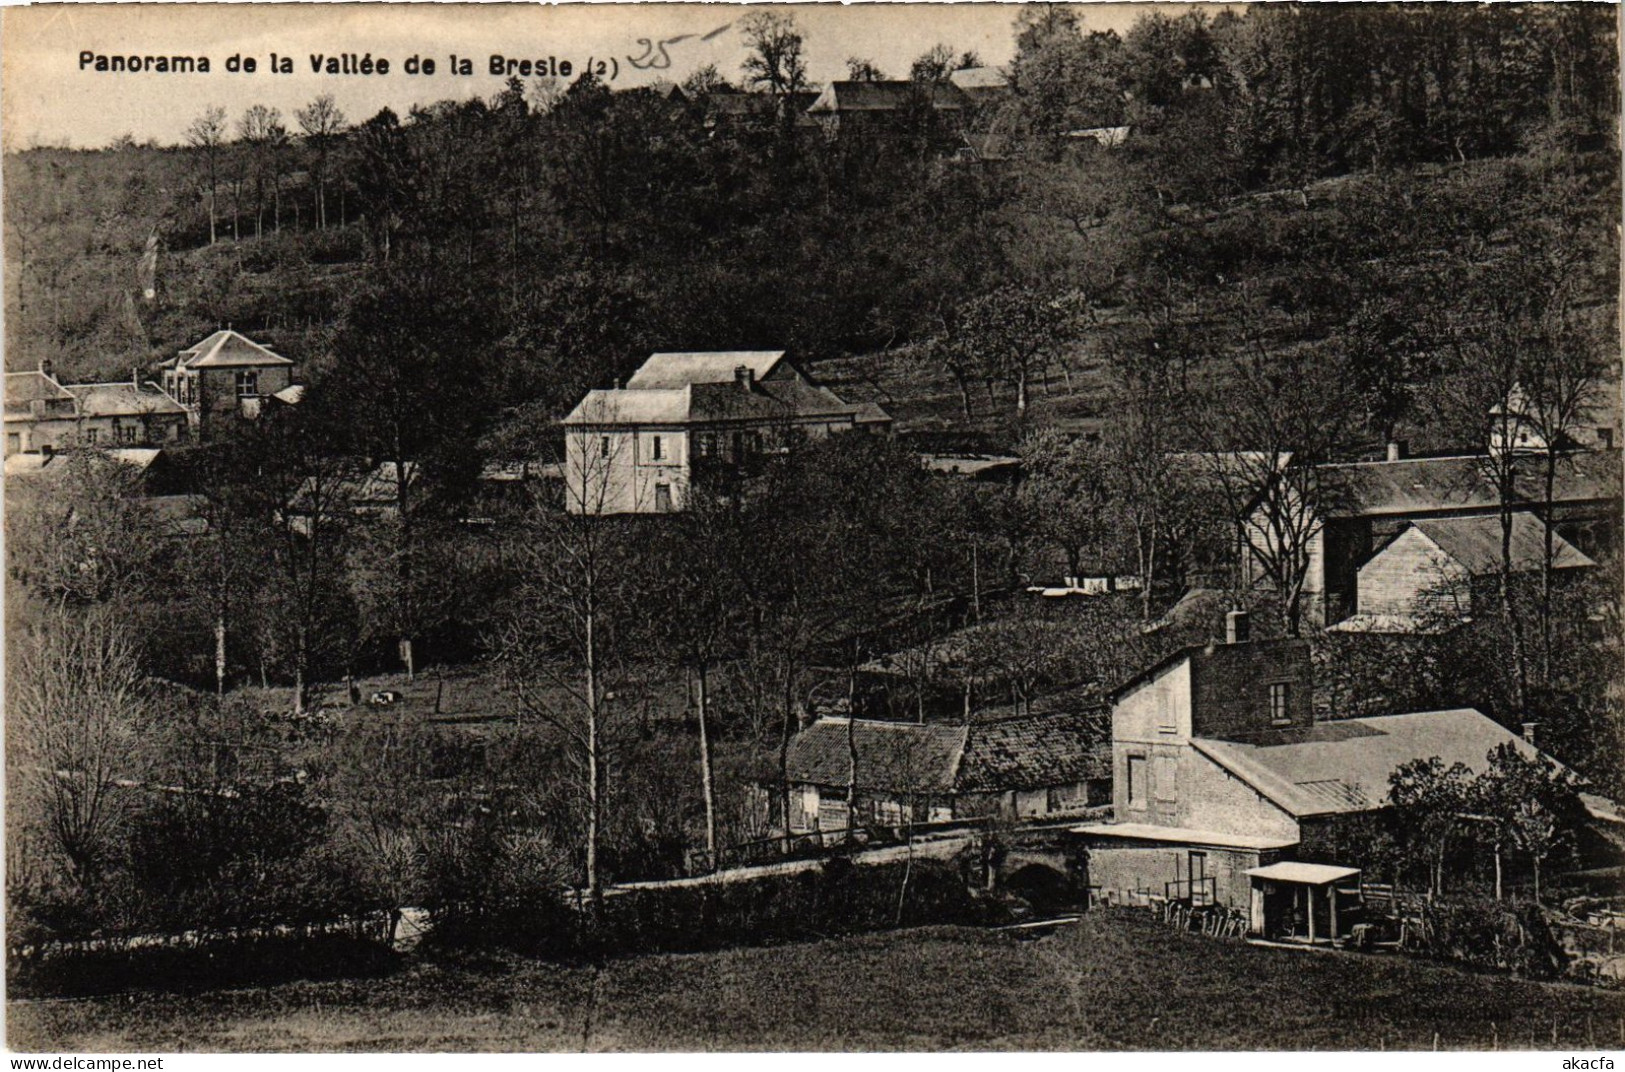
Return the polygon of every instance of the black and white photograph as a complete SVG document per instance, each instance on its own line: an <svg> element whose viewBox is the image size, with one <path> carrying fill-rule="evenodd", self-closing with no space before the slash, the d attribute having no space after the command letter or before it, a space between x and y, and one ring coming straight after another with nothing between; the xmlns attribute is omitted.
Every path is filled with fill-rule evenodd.
<svg viewBox="0 0 1625 1072"><path fill-rule="evenodd" d="M200 1054L791 1053L1179 1052L1181 1062L1268 1051L1524 1054L1522 1067L1608 1069L1625 1057L1625 489L1621 392L1621 6L1567 3L1158 3L18 4L0 10L4 363L4 1046L15 1054L141 1057Z"/></svg>

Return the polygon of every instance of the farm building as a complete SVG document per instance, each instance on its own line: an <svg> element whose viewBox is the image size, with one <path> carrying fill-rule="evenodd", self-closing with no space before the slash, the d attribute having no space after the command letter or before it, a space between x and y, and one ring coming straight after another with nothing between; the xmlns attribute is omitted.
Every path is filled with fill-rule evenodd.
<svg viewBox="0 0 1625 1072"><path fill-rule="evenodd" d="M1530 757L1539 754L1533 745L1473 709L1416 712L1315 723L1310 703L1311 671L1308 645L1301 640L1248 641L1244 614L1232 612L1227 644L1188 648L1149 668L1119 689L1113 700L1112 733L1114 821L1075 828L1088 854L1089 883L1107 900L1136 901L1158 897L1250 911L1255 874L1271 865L1319 854L1314 845L1334 844L1337 823L1387 806L1390 773L1409 761L1434 757L1480 771L1492 749L1507 743ZM1594 814L1604 803L1587 797Z"/></svg>
<svg viewBox="0 0 1625 1072"><path fill-rule="evenodd" d="M1110 769L1104 726L1094 714L1048 714L957 725L821 717L791 739L786 761L792 831L840 830L850 826L849 789L856 782L857 825L942 822L1000 814L1026 820L1072 815L1109 801ZM762 780L769 808L776 808L780 783L776 772ZM856 779L852 778L854 749L856 753Z"/></svg>
<svg viewBox="0 0 1625 1072"><path fill-rule="evenodd" d="M570 512L594 514L663 513L681 509L688 486L746 470L756 459L788 449L796 440L852 430L889 432L891 417L875 403L848 403L800 372L781 351L654 353L621 388L591 391L564 420L566 504Z"/></svg>
<svg viewBox="0 0 1625 1072"><path fill-rule="evenodd" d="M1503 528L1500 515L1411 521L1357 569L1356 615L1332 627L1341 631L1408 632L1446 626L1478 611L1486 592L1485 582L1493 582L1501 573ZM1526 510L1512 513L1508 547L1513 573L1532 573L1541 570L1546 559L1546 524ZM1552 567L1565 573L1594 566L1595 562L1554 532L1551 536Z"/></svg>

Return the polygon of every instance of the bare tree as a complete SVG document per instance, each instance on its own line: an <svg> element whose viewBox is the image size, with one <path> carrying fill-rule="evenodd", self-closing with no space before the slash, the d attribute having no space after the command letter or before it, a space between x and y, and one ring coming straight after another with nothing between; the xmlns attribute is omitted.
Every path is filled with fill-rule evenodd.
<svg viewBox="0 0 1625 1072"><path fill-rule="evenodd" d="M89 611L59 610L44 613L24 632L8 630L7 690L8 760L13 815L42 831L51 850L59 856L72 880L82 886L94 884L110 861L122 815L119 781L141 781L142 740L149 715L150 693L133 644L109 608Z"/></svg>

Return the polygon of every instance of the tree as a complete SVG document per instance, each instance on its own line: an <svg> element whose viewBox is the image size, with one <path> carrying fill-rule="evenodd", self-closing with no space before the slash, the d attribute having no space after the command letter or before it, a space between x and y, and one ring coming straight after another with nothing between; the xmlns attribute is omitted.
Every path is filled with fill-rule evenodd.
<svg viewBox="0 0 1625 1072"><path fill-rule="evenodd" d="M1570 842L1585 814L1573 777L1542 754L1529 755L1512 743L1502 743L1487 754L1488 767L1471 783L1469 808L1484 826L1494 854L1496 899L1503 897L1503 857L1507 849L1515 846L1528 854L1532 863L1535 901L1540 900L1542 863Z"/></svg>
<svg viewBox="0 0 1625 1072"><path fill-rule="evenodd" d="M887 80L887 76L872 60L855 56L851 56L846 61L848 79L853 81L874 82Z"/></svg>
<svg viewBox="0 0 1625 1072"><path fill-rule="evenodd" d="M909 79L917 83L939 83L947 81L953 71L965 65L955 63L955 56L953 47L943 43L939 43L912 61ZM973 63L968 66L977 66Z"/></svg>
<svg viewBox="0 0 1625 1072"><path fill-rule="evenodd" d="M335 142L345 130L347 121L331 94L322 94L313 100L310 105L295 112L295 117L305 135L307 145L311 151L313 184L315 197L314 214L319 229L325 230L327 225L326 180L330 158Z"/></svg>
<svg viewBox="0 0 1625 1072"><path fill-rule="evenodd" d="M256 201L256 237L260 237L263 230L264 189L267 176L271 178L279 211L280 187L281 176L278 168L288 135L277 109L257 104L248 108L238 122L239 138L249 151Z"/></svg>
<svg viewBox="0 0 1625 1072"><path fill-rule="evenodd" d="M1068 577L1075 579L1082 574L1086 552L1094 552L1099 566L1109 565L1109 539L1114 481L1109 452L1097 443L1069 439L1050 430L1027 437L1020 447L1025 477L1017 494L1030 531L1059 549L1066 559Z"/></svg>
<svg viewBox="0 0 1625 1072"><path fill-rule="evenodd" d="M683 511L671 519L655 573L659 578L653 613L662 643L673 662L691 677L695 687L692 696L697 718L702 796L705 810L705 847L711 868L717 865L717 807L712 755L714 674L720 663L737 650L745 595L739 577L749 566L750 554L738 508L701 488L689 487L684 494Z"/></svg>
<svg viewBox="0 0 1625 1072"><path fill-rule="evenodd" d="M208 205L211 246L217 241L216 222L217 163L219 151L226 141L227 127L226 109L219 106L210 106L187 128L186 135L188 143L204 151L208 181Z"/></svg>
<svg viewBox="0 0 1625 1072"><path fill-rule="evenodd" d="M758 11L746 16L740 23L747 47L751 50L742 67L746 86L778 97L806 87L806 68L803 53L804 38L793 15L774 11Z"/></svg>
<svg viewBox="0 0 1625 1072"><path fill-rule="evenodd" d="M967 301L959 310L958 325L965 344L984 359L988 369L1015 388L1015 421L1021 425L1028 416L1030 383L1033 376L1045 367L1055 349L1066 341L1076 316L1070 296L1050 294L1028 285L1009 283Z"/></svg>

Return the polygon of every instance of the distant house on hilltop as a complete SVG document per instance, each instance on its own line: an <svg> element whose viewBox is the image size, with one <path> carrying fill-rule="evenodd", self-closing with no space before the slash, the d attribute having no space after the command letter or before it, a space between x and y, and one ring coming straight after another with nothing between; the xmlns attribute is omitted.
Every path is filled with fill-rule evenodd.
<svg viewBox="0 0 1625 1072"><path fill-rule="evenodd" d="M654 353L623 387L591 391L562 422L566 433L565 474L567 508L576 514L663 513L681 509L689 486L746 467L754 459L790 449L798 441L850 430L884 432L890 429L891 417L875 403L849 403L804 375L779 351Z"/></svg>

